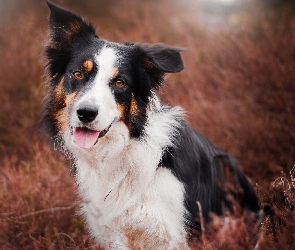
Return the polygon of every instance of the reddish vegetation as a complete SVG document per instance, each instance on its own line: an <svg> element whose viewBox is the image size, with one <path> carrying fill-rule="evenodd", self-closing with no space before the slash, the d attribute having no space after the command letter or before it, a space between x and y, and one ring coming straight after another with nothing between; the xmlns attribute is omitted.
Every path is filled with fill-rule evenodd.
<svg viewBox="0 0 295 250"><path fill-rule="evenodd" d="M120 1L112 5L105 3L96 8L95 1L87 0L82 11L75 5L71 7L97 25L100 36L110 40L121 41L136 41L148 43L162 42L171 45L190 48L183 55L186 68L182 73L168 77L166 86L160 91L163 101L172 105L180 105L188 111L188 119L191 124L216 144L238 158L244 171L256 186L262 204L272 206L275 212L260 223L254 222L252 217L245 215L240 219L234 219L233 215L227 220L223 221L213 215L213 223L202 231L199 242L194 242L191 246L206 249L253 249L256 244L256 249L295 249L295 243L295 198L294 194L295 184L294 173L289 173L295 162L295 25L294 6L290 5L275 12L270 9L264 10L248 6L248 11L231 16L239 25L231 26L203 23L196 6L167 1L144 1L139 5L132 1ZM0 3L0 56L1 73L0 84L1 88L0 97L2 101L0 117L0 244L3 249L63 249L77 246L83 249L96 248L85 228L82 218L77 215L78 205L74 182L69 170L69 164L59 153L52 151L42 137L37 125L45 91L44 84L45 80L43 67L46 63L42 49L48 35L46 17L48 13L44 2L31 0L19 7ZM235 213L242 213L237 206Z"/></svg>

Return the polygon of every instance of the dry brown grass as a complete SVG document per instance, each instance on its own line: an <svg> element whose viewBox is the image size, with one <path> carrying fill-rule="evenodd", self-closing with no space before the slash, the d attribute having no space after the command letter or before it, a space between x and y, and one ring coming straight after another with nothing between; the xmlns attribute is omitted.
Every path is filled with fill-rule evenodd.
<svg viewBox="0 0 295 250"><path fill-rule="evenodd" d="M277 13L250 7L251 19L244 13L239 16L239 25L234 27L208 26L202 23L201 12L193 5L187 5L169 1L143 1L139 4L133 1L125 1L97 6L94 1L88 0L81 11L76 1L72 6L77 12L83 14L98 26L100 36L113 41L136 41L148 43L164 42L171 45L189 48L183 55L186 68L184 72L167 78L167 83L160 94L165 102L174 105L180 105L188 111L188 119L191 125L211 139L216 144L238 158L243 169L256 185L262 203L271 205L274 209L274 214L259 225L246 215L239 219L226 223L213 215L213 223L202 232L202 241L194 243L194 247L209 249L253 249L257 238L261 240L256 249L294 249L294 187L294 176L288 173L295 163L295 72L295 20L294 9L291 5ZM0 60L1 72L0 85L1 89L0 98L2 102L0 116L0 246L4 249L80 249L97 248L89 237L82 219L76 213L78 207L74 181L69 170L69 163L56 152L52 151L44 140L37 126L43 98L45 93L44 60L43 47L48 33L46 18L48 12L43 1L31 0L25 3L12 1L9 8L2 4L0 11ZM13 3L22 4L21 9ZM59 1L66 5L69 1Z"/></svg>

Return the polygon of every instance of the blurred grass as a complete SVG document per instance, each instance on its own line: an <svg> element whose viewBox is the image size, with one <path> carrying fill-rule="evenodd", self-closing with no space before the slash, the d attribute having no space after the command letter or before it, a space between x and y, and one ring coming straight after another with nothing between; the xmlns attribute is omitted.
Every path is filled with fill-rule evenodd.
<svg viewBox="0 0 295 250"><path fill-rule="evenodd" d="M278 189L273 181L280 177L290 178L289 172L295 162L295 21L294 4L290 1L283 5L265 8L261 1L247 6L237 12L234 24L229 20L226 24L210 24L206 22L206 15L195 3L180 1L82 1L69 1L63 0L57 2L82 15L98 27L99 36L114 41L135 41L147 43L165 43L169 45L189 48L183 54L185 65L185 71L167 77L167 82L160 92L163 101L172 105L180 105L187 110L189 123L219 146L237 157L240 161L243 169L257 185L262 202L270 202L275 206L280 222L278 231L287 232L279 243L281 247L292 247L294 236L293 227L294 213L291 208L285 214L292 218L288 220L280 214L281 204L285 208L284 199L289 199L294 207L295 203L292 199L294 185L290 180L291 194L285 195L287 188ZM2 101L0 117L0 245L5 249L51 249L71 247L89 248L94 246L80 217L73 214L77 211L75 185L69 173L69 163L56 152L51 151L38 127L39 118L46 87L46 79L43 69L46 63L43 51L48 34L47 21L48 12L45 1L33 0L24 1L15 0L8 2L0 1L0 66L1 70L0 85L0 97ZM243 222L235 228L225 228L216 221L215 227L224 229L223 233L208 235L209 240L215 239L215 243L206 247L218 246L218 239L229 230L236 232L236 240L242 239L247 232L243 229ZM265 249L267 236L259 249ZM283 201L278 202L278 195L282 193ZM50 208L62 208L54 210Z"/></svg>

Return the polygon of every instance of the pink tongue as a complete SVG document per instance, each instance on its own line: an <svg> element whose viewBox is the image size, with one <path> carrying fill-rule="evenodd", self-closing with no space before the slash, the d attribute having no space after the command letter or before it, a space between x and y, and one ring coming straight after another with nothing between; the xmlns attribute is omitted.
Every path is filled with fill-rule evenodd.
<svg viewBox="0 0 295 250"><path fill-rule="evenodd" d="M77 127L79 128L74 128L74 138L77 145L82 148L91 148L96 142L98 138L100 132L87 129L88 128L81 128Z"/></svg>

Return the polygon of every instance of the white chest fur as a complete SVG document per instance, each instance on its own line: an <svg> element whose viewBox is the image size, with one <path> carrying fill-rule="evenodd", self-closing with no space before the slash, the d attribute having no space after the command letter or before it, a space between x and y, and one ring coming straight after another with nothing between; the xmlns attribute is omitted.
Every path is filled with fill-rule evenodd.
<svg viewBox="0 0 295 250"><path fill-rule="evenodd" d="M173 135L178 124L174 117L181 115L181 109L175 108L168 111L149 112L144 138L140 140L128 138L128 131L125 125L119 122L114 125L106 136L94 147L86 153L71 146L68 140L68 146L75 156L77 168L76 180L78 185L79 193L83 201L81 211L85 218L91 234L99 244L109 249L127 249L133 247L141 249L173 249L186 248L186 233L184 223L184 216L186 212L184 206L184 186L167 168L159 167L162 151L166 146L171 146Z"/></svg>

